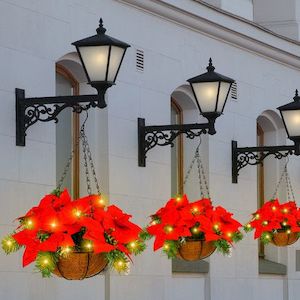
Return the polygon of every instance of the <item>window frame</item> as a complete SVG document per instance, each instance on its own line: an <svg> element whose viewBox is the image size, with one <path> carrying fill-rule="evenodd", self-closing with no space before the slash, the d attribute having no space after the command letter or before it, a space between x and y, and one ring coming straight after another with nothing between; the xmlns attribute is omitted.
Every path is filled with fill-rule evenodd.
<svg viewBox="0 0 300 300"><path fill-rule="evenodd" d="M179 135L177 140L176 142L178 146L178 150L177 171L178 177L177 186L177 190L179 194L183 195L184 193L183 175L184 167L184 152L183 135ZM178 117L179 122L178 120L177 124L182 126L183 122L183 110L176 100L172 97L171 100L171 109L173 108L175 111Z"/></svg>
<svg viewBox="0 0 300 300"><path fill-rule="evenodd" d="M80 116L78 113L72 112L72 149L74 149L74 154L72 162L72 172L71 176L72 184L72 193L74 198L76 199L80 197L80 146L77 141L78 141L80 133ZM74 76L67 68L60 64L56 62L56 73L64 77L71 84L73 91L73 95L80 95L80 86L78 80Z"/></svg>

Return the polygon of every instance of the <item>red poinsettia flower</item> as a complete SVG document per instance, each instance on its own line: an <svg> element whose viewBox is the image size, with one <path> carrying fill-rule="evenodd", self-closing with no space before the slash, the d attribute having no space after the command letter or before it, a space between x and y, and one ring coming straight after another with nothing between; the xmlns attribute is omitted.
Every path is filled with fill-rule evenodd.
<svg viewBox="0 0 300 300"><path fill-rule="evenodd" d="M223 239L231 243L233 238L233 235L237 233L242 225L232 218L232 214L228 212L222 207L218 207L214 208L210 199L201 199L190 204L187 198L188 197L184 196L180 199L179 197L170 199L164 207L158 210L156 214L152 216L152 221L147 228L148 234L155 236L154 251L160 248L168 241L178 241L184 238L199 239L203 239L207 241L217 241Z"/></svg>
<svg viewBox="0 0 300 300"><path fill-rule="evenodd" d="M40 201L39 205L32 208L23 216L19 218L20 222L17 232L11 236L18 244L25 247L23 258L23 266L28 265L36 259L39 252L48 252L57 253L65 248L71 249L76 246L81 251L92 251L96 253L107 253L114 250L119 251L125 254L130 258L130 252L127 247L129 243L140 240L139 236L142 230L140 227L130 221L131 215L126 214L116 206L112 205L105 209L103 199L98 195L91 195L72 201L68 191L64 190L60 195L52 194L47 195Z"/></svg>
<svg viewBox="0 0 300 300"><path fill-rule="evenodd" d="M263 234L268 232L273 233L279 230L283 231L296 232L300 232L300 214L296 205L295 201L290 201L286 203L280 204L278 199L267 201L260 209L258 209L253 215L253 219L247 224L248 228L255 229L254 235L255 239L260 238Z"/></svg>

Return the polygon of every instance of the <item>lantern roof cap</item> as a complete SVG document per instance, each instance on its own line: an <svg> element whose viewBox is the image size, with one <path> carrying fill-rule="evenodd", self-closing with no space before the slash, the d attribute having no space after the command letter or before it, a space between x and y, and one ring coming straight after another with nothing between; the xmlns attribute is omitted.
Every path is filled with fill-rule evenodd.
<svg viewBox="0 0 300 300"><path fill-rule="evenodd" d="M277 108L277 109L281 111L294 110L300 110L300 97L297 89L296 89L294 98L293 99L294 101L287 104L281 106Z"/></svg>
<svg viewBox="0 0 300 300"><path fill-rule="evenodd" d="M212 63L212 59L210 57L209 62L209 64L207 68L207 72L189 79L187 81L190 83L212 82L216 82L221 81L230 83L234 83L235 80L233 79L218 73L214 71L215 69L215 68Z"/></svg>
<svg viewBox="0 0 300 300"><path fill-rule="evenodd" d="M119 47L123 48L127 48L131 46L130 45L117 39L105 34L106 30L103 26L103 21L100 17L99 26L96 30L97 34L74 42L71 44L77 47L88 46L103 46L110 45Z"/></svg>

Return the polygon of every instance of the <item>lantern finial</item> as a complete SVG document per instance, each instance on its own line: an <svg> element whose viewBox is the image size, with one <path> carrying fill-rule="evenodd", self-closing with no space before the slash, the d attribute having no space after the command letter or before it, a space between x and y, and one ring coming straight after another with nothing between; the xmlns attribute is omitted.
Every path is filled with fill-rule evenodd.
<svg viewBox="0 0 300 300"><path fill-rule="evenodd" d="M207 68L206 68L208 72L212 72L216 69L215 68L212 63L212 59L210 57L209 62L209 64Z"/></svg>
<svg viewBox="0 0 300 300"><path fill-rule="evenodd" d="M295 97L293 98L295 102L300 102L300 97L298 93L298 89L296 89L295 93Z"/></svg>
<svg viewBox="0 0 300 300"><path fill-rule="evenodd" d="M107 31L106 30L103 26L103 20L101 17L99 21L99 26L96 31L98 35L99 34L103 34Z"/></svg>

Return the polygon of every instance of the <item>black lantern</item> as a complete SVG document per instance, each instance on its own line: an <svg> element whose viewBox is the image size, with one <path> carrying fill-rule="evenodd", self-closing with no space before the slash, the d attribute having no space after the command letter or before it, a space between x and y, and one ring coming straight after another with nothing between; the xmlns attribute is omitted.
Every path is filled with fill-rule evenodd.
<svg viewBox="0 0 300 300"><path fill-rule="evenodd" d="M237 147L237 142L232 140L232 182L237 183L239 172L240 170L248 165L254 165L263 164L264 159L267 157L272 156L277 159L281 159L290 155L300 155L300 98L298 94L298 90L296 90L294 101L290 103L284 105L277 108L280 112L289 139L293 141L294 145L269 146L251 147Z"/></svg>
<svg viewBox="0 0 300 300"><path fill-rule="evenodd" d="M299 149L300 141L300 97L298 94L298 90L296 90L295 94L294 101L287 104L279 107L277 108L280 112L284 123L287 134L289 138L290 139L295 142Z"/></svg>
<svg viewBox="0 0 300 300"><path fill-rule="evenodd" d="M208 134L213 135L216 133L215 126L215 121L223 112L230 90L232 84L234 80L230 78L214 72L215 68L212 64L212 59L210 58L206 73L187 80L190 84L193 91L200 114L207 118L208 123L182 124L161 125L145 126L145 119L141 118L138 119L138 143L139 147L138 158L138 165L145 168L146 162L146 156L147 152L156 146L174 145L174 141L179 135L184 134L188 139L193 139L203 134Z"/></svg>
<svg viewBox="0 0 300 300"><path fill-rule="evenodd" d="M34 124L39 121L45 122L50 121L58 122L58 116L60 112L66 108L72 108L73 112L80 113L93 107L106 108L105 95L107 89L112 86L115 82L126 51L129 45L105 34L106 30L103 26L103 22L101 18L96 35L83 39L73 43L76 47L78 53L89 83L92 87L96 88L98 93L94 95L80 95L48 97L43 97L25 98L25 90L21 89L16 89L16 144L19 146L25 146L25 138L27 129Z"/></svg>
<svg viewBox="0 0 300 300"><path fill-rule="evenodd" d="M127 48L131 46L126 43L116 39L105 34L106 30L103 26L103 20L100 18L99 26L96 30L97 34L87 38L74 42L73 44L76 48L87 77L88 83L93 87L97 89L99 95L103 96L103 107L107 106L105 105L104 96L107 89L112 86L115 82Z"/></svg>
<svg viewBox="0 0 300 300"><path fill-rule="evenodd" d="M215 68L212 63L212 59L210 58L206 73L197 76L187 80L190 84L198 107L201 114L202 115L207 118L209 122L214 122L216 118L220 116L223 112L229 93L232 83L234 83L234 80L230 78L215 72Z"/></svg>

